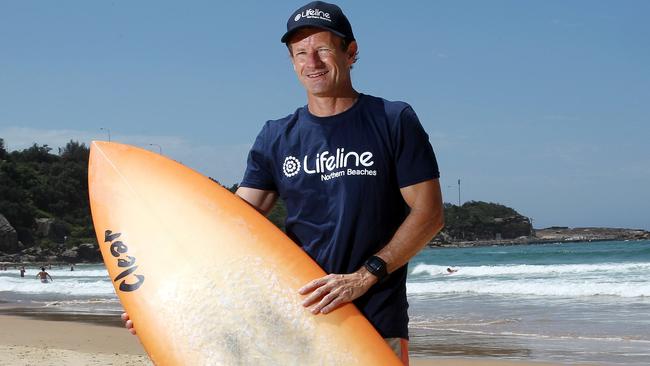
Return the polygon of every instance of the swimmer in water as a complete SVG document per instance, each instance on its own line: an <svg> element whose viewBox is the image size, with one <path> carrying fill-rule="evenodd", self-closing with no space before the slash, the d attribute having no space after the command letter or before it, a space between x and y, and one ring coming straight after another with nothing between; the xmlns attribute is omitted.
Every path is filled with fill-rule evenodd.
<svg viewBox="0 0 650 366"><path fill-rule="evenodd" d="M48 283L49 281L53 281L52 277L45 271L45 267L41 267L41 273L40 271L37 275L37 277L39 277L42 283ZM48 282L48 278L49 276L49 280Z"/></svg>

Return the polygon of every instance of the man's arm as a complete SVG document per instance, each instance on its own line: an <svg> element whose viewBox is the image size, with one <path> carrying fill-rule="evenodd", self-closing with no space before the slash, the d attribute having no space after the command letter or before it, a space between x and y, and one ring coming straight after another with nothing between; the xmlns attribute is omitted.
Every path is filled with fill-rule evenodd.
<svg viewBox="0 0 650 366"><path fill-rule="evenodd" d="M389 274L404 265L424 247L444 226L442 198L438 179L434 179L402 188L400 192L411 210L408 216L400 226L389 243L376 254L386 262ZM303 306L308 307L317 304L311 308L312 313L328 313L340 306L352 301L366 293L379 280L369 272L363 265L359 270L350 274L333 274L314 280L299 290L300 295L308 295L303 302Z"/></svg>
<svg viewBox="0 0 650 366"><path fill-rule="evenodd" d="M241 198L253 207L258 211L264 215L266 215L270 212L274 205L277 199L278 195L277 193L273 191L263 190L246 187L239 187L235 193L235 194Z"/></svg>
<svg viewBox="0 0 650 366"><path fill-rule="evenodd" d="M414 256L421 251L432 238L444 227L443 206L439 181L437 179L402 188L401 192L411 211L388 244L376 254L386 262L388 274L403 266Z"/></svg>

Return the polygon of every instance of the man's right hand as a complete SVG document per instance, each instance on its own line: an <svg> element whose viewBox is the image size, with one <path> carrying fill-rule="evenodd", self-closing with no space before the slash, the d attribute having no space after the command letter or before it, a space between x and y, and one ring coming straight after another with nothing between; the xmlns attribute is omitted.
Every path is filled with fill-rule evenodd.
<svg viewBox="0 0 650 366"><path fill-rule="evenodd" d="M130 319L128 314L126 313L122 313L121 318L125 323L125 326L128 331L133 335L136 335L136 331L134 328L133 323Z"/></svg>

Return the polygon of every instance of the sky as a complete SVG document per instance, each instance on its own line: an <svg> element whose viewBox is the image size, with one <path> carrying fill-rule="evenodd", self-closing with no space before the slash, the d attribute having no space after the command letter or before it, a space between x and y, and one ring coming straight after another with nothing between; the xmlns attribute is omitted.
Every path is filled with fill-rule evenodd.
<svg viewBox="0 0 650 366"><path fill-rule="evenodd" d="M507 1L338 1L352 23L361 54L352 72L353 85L359 92L411 103L429 136L439 162L444 201L458 204L458 178L461 199L502 203L533 219L535 228L554 226L600 226L650 229L650 74L650 21L650 1ZM56 149L71 140L88 143L93 140L109 140L135 145L164 154L228 185L241 181L248 151L265 120L282 118L307 103L305 93L294 74L286 48L280 41L290 15L304 1L175 1L0 1L0 136L10 150L21 150L38 142Z"/></svg>

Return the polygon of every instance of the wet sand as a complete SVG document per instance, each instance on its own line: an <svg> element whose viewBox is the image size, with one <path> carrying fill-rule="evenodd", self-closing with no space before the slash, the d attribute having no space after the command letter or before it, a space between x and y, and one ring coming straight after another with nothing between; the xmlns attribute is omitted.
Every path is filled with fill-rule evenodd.
<svg viewBox="0 0 650 366"><path fill-rule="evenodd" d="M98 316L78 316L55 314L22 313L18 315L0 315L0 365L37 365L46 366L64 365L68 366L97 365L124 365L137 366L152 365L137 338L129 334L121 325L120 320ZM522 361L509 361L498 359L476 358L411 358L411 366L474 366L521 365L538 366L553 364Z"/></svg>

